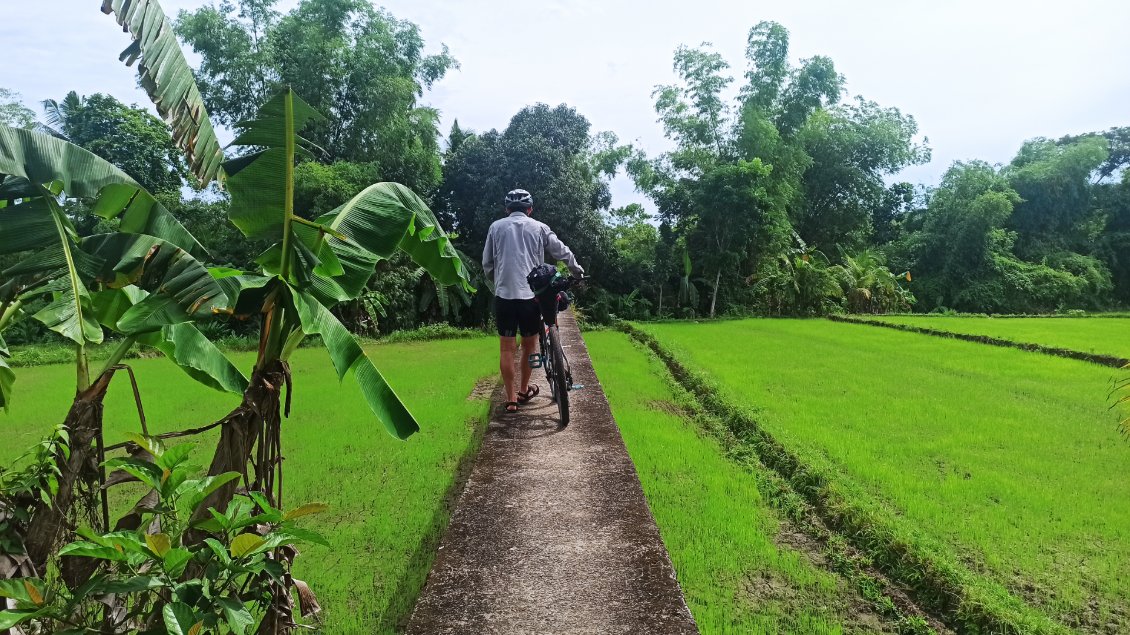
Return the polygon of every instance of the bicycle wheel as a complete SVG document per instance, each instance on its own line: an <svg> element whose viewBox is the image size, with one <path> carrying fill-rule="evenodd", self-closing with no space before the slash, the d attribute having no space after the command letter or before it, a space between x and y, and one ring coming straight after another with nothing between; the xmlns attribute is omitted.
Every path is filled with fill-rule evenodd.
<svg viewBox="0 0 1130 635"><path fill-rule="evenodd" d="M557 327L553 326L550 330L551 355L553 362L553 378L551 382L551 389L554 393L560 414L560 426L568 425L570 417L569 389L564 352L560 340L560 335Z"/></svg>
<svg viewBox="0 0 1130 635"><path fill-rule="evenodd" d="M546 333L542 333L539 339L540 349L546 378L546 382L549 387L551 400L556 401L556 386L554 382L554 366L553 357L551 353L552 348L549 343L548 337Z"/></svg>

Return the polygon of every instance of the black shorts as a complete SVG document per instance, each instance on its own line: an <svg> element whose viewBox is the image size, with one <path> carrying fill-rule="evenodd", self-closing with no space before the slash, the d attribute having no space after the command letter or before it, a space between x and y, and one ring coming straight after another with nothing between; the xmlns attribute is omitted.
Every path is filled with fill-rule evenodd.
<svg viewBox="0 0 1130 635"><path fill-rule="evenodd" d="M542 327L542 314L538 303L532 299L507 299L495 297L495 316L498 333L501 337L514 337L520 332L523 337L528 337L538 335Z"/></svg>

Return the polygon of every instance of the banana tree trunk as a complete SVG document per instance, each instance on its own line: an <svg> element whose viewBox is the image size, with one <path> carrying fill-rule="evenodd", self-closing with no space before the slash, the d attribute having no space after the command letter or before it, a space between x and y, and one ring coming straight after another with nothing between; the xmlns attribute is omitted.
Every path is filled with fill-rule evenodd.
<svg viewBox="0 0 1130 635"><path fill-rule="evenodd" d="M721 271L720 267L716 275L716 279L713 288L712 296L709 315L712 319L715 315L716 300L717 300L720 283Z"/></svg>
<svg viewBox="0 0 1130 635"><path fill-rule="evenodd" d="M281 395L283 386L290 383L290 370L284 362L274 361L255 371L244 394L242 403L224 418L216 451L209 469L210 476L236 471L244 476L243 482L262 492L272 499L276 498L274 476L276 468L281 468L278 443L281 424ZM209 507L222 512L232 500L240 483L236 480L225 484L207 497L194 516L193 521L210 518ZM202 535L190 536L188 540L204 539ZM250 475L248 469L249 461L253 465ZM281 491L281 480L277 485Z"/></svg>
<svg viewBox="0 0 1130 635"><path fill-rule="evenodd" d="M50 505L43 503L33 513L25 543L26 552L36 572L45 575L47 561L53 552L75 529L71 522L71 513L83 488L97 493L101 476L99 452L103 419L103 400L114 372L109 370L96 379L91 386L77 395L65 420L64 427L69 436L69 456L60 451L55 460L59 471L57 493Z"/></svg>

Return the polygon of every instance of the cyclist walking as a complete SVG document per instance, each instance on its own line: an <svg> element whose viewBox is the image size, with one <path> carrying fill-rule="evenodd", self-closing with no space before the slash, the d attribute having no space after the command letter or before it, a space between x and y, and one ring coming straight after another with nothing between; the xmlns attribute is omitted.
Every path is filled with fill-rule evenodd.
<svg viewBox="0 0 1130 635"><path fill-rule="evenodd" d="M520 388L516 393L514 360L517 347L515 337L521 333L522 361L534 352L542 326L541 310L527 281L527 275L537 266L545 263L546 255L552 262L563 261L574 276L583 277L584 271L569 248L561 242L547 225L531 218L533 210L533 199L530 193L519 188L506 194L503 204L508 215L490 226L483 253L484 274L494 283L495 315L500 342L500 368L505 386L506 412L516 412L519 405L527 403L540 393L540 387L530 383L531 367L526 363L521 363Z"/></svg>

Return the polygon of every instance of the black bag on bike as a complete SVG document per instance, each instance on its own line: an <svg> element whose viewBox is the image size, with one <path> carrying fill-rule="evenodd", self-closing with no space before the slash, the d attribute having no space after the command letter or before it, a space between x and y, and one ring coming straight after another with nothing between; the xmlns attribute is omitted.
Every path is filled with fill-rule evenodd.
<svg viewBox="0 0 1130 635"><path fill-rule="evenodd" d="M552 290L552 288L558 275L556 268L548 264L540 264L533 269L527 276L527 282L531 290L535 296L540 296Z"/></svg>

